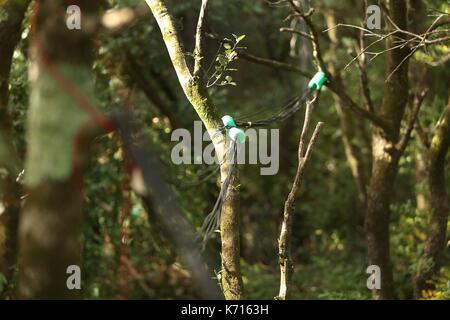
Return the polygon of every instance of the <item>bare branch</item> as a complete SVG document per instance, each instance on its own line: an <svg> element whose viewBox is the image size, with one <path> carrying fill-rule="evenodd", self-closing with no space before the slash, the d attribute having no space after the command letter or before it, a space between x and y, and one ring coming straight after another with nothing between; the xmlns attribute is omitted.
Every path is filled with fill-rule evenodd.
<svg viewBox="0 0 450 320"><path fill-rule="evenodd" d="M328 88L338 95L347 106L353 111L359 115L371 121L375 125L385 130L389 129L386 123L385 123L370 110L363 109L355 102L354 102L346 92L346 89L332 81L332 76L324 62L319 42L317 30L312 22L310 17L315 10L311 9L306 14L302 12L301 8L295 4L294 0L288 0L295 13L295 15L303 19L310 30L310 35L312 39L313 53L315 64L326 74L329 81Z"/></svg>
<svg viewBox="0 0 450 320"><path fill-rule="evenodd" d="M366 28L354 25L349 24L339 23L332 27L328 28L323 31L325 33L337 28L342 27L352 28L357 29L366 33L372 36L379 38L383 37L383 35L378 34Z"/></svg>
<svg viewBox="0 0 450 320"><path fill-rule="evenodd" d="M412 48L411 52L403 58L403 59L394 69L388 76L386 80L387 81L389 81L391 77L403 64L406 61L418 50L420 46L429 41L427 40L428 34L434 27L443 16L444 15L439 15L423 35L416 35L407 31L405 31L400 28L396 25L395 24L389 16L388 17L391 22L395 26L397 30L399 30L404 33L420 38L420 43L413 48ZM450 39L450 37L447 38ZM444 40L445 42L445 37ZM439 43L441 42L440 40Z"/></svg>
<svg viewBox="0 0 450 320"><path fill-rule="evenodd" d="M367 60L365 54L361 54L357 52L359 57L358 62L358 66L360 73L360 83L363 100L367 110L374 112L374 108L373 103L371 96L368 79L367 72ZM365 46L364 36L364 32L361 30L359 37L359 45L360 49L358 50L362 50Z"/></svg>
<svg viewBox="0 0 450 320"><path fill-rule="evenodd" d="M398 142L397 147L398 152L399 150L399 155L403 154L404 151L411 137L412 132L417 119L418 114L423 103L425 97L427 93L427 90L424 90L414 98L413 106L412 106L406 130L400 141Z"/></svg>
<svg viewBox="0 0 450 320"><path fill-rule="evenodd" d="M316 95L313 100L307 103L302 131L299 141L298 158L298 165L297 170L291 190L284 205L283 221L278 242L279 247L280 279L280 284L279 293L276 299L281 300L285 300L289 298L290 290L290 283L293 272L293 264L291 254L290 240L292 235L292 227L294 211L294 207L301 185L306 166L309 161L323 124L322 121L318 123L309 142L305 154L304 150L306 143L306 138L309 125L312 108L312 104L317 97Z"/></svg>
<svg viewBox="0 0 450 320"><path fill-rule="evenodd" d="M238 54L239 57L248 61L251 62L262 65L283 70L291 72L295 72L304 77L308 78L308 79L312 77L312 74L308 73L298 66L291 64L274 60L269 59L256 56L255 55L240 51Z"/></svg>
<svg viewBox="0 0 450 320"><path fill-rule="evenodd" d="M387 129L388 127L386 123L380 118L375 114L369 110L364 109L359 106L345 91L342 87L332 81L331 81L326 85L332 92L339 96L347 107L358 115L372 122L374 125L383 129ZM312 77L312 74L304 71L299 67L295 65L282 62L259 57L244 52L240 52L239 57L251 62L273 68L284 70L291 72L295 72L304 77L308 78L308 79Z"/></svg>
<svg viewBox="0 0 450 320"><path fill-rule="evenodd" d="M304 157L306 163L309 162L314 146L315 147L318 137L320 131L322 126L323 126L323 122L319 122L316 126L310 141Z"/></svg>
<svg viewBox="0 0 450 320"><path fill-rule="evenodd" d="M238 57L253 63L277 69L291 72L295 72L304 77L310 79L313 75L310 73L305 71L300 67L296 65L280 61L270 59L257 56L237 49ZM207 36L212 39L214 39L222 43L217 35L211 33L207 33Z"/></svg>
<svg viewBox="0 0 450 320"><path fill-rule="evenodd" d="M196 40L194 55L195 55L194 76L198 76L203 68L204 62L204 35L205 31L204 30L204 26L207 14L208 4L208 0L202 0L202 3L200 11L197 25Z"/></svg>
<svg viewBox="0 0 450 320"><path fill-rule="evenodd" d="M313 37L311 33L312 43L316 43L316 55L320 56L316 61L318 63L322 62L321 68L326 73L329 80L327 86L330 90L341 98L344 104L351 110L360 116L364 117L376 126L385 130L388 130L388 125L374 113L361 107L348 95L343 87L332 81L332 77L321 57L320 50L318 46L317 33L315 33L316 37ZM260 57L241 51L237 55L241 58L251 62L269 67L291 72L295 72L304 77L310 79L312 75L296 65ZM308 14L301 14L297 13L294 15L308 18L312 13L311 9ZM217 40L218 37L212 34L208 34L209 37ZM311 29L312 24L308 25Z"/></svg>
<svg viewBox="0 0 450 320"><path fill-rule="evenodd" d="M342 99L343 103L351 110L355 113L364 118L368 120L374 125L388 132L389 126L383 119L379 117L374 113L369 110L362 108L355 102L351 98L346 92L344 88L338 83L331 81L327 86L329 89Z"/></svg>
<svg viewBox="0 0 450 320"><path fill-rule="evenodd" d="M393 74L409 59L420 49L426 46L443 43L450 41L450 36L444 36L439 38L429 39L432 36L441 33L442 30L434 30L439 27L450 23L445 14L440 14L433 22L423 34L417 34L401 28L387 15L388 20L394 29L386 34L378 34L364 27L348 24L337 24L337 25L327 29L325 32L338 27L343 27L361 30L361 36L371 36L379 38L366 46L362 46L360 52L343 68L346 69L361 57L361 55L368 54L373 55L370 61L385 53L395 50L407 47L411 50L402 60L390 73L385 80L389 81ZM379 52L369 52L368 49L390 37L395 37L395 45ZM408 39L404 37L408 35Z"/></svg>
<svg viewBox="0 0 450 320"><path fill-rule="evenodd" d="M280 28L280 32L285 32L294 33L304 37L310 40L314 40L313 39L310 34L306 33L302 31L291 28L290 28L282 27L284 28Z"/></svg>
<svg viewBox="0 0 450 320"><path fill-rule="evenodd" d="M297 16L304 20L304 21L310 30L310 36L313 49L313 55L315 63L318 68L322 69L322 71L329 75L329 73L324 62L320 47L318 33L314 25L311 20L310 16L314 13L314 9L312 8L306 13L303 12L299 6L297 6L293 0L288 0L296 14L292 16Z"/></svg>
<svg viewBox="0 0 450 320"><path fill-rule="evenodd" d="M438 21L434 24L432 28L430 28L430 31L432 31L440 27L445 25L450 24L450 16L447 12L447 14L441 14L445 16L441 18L440 17L439 21Z"/></svg>
<svg viewBox="0 0 450 320"><path fill-rule="evenodd" d="M420 120L417 116L416 120L416 124L415 126L418 138L419 138L419 140L425 148L425 149L429 149L430 148L430 144L429 133L424 130L420 122Z"/></svg>
<svg viewBox="0 0 450 320"><path fill-rule="evenodd" d="M317 90L312 100L306 102L306 107L304 123L299 142L298 155L299 160L305 158L306 158L305 151L305 147L307 134L312 111L312 107L314 103L318 98ZM310 147L308 144L308 148Z"/></svg>
<svg viewBox="0 0 450 320"><path fill-rule="evenodd" d="M433 67L436 67L444 64L450 61L450 54L447 54L445 55L439 59L435 61L428 62L424 62L427 64Z"/></svg>

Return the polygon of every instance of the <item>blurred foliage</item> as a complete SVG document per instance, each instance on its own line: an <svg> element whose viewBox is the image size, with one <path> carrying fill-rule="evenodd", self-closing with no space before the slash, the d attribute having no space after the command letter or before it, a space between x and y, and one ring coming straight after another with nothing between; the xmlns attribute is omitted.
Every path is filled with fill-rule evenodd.
<svg viewBox="0 0 450 320"><path fill-rule="evenodd" d="M296 210L293 237L295 265L293 299L370 299L370 292L366 287L367 265L362 213L358 206L357 192L342 144L342 133L332 97L326 88L315 111L312 122L324 121L325 125L307 172ZM92 145L90 161L84 180L86 197L83 233L83 291L86 298L116 298L120 296L120 278L122 231L127 231L130 288L128 298L196 298L189 274L180 265L173 249L147 214L136 197L131 196L131 207L125 220L118 223L124 195L122 181L127 172L119 140L114 134L99 137ZM148 127L148 137L156 144L183 213L199 229L204 218L212 207L218 192L215 176L203 182L198 176L209 167L202 165L173 165L170 160L171 141L169 121L153 102L147 98L129 72L128 60L133 59L146 78L153 83L157 94L170 106L187 129L193 130L192 121L197 119L178 83L156 24L151 16L146 16L119 33L101 35L96 43L95 84L98 108L106 113L123 107L119 90L127 91L135 111ZM213 86L210 91L220 113L253 119L270 115L290 97L299 93L306 81L295 74L282 72L235 59L237 44L245 46L249 53L293 63L304 62L308 71L314 70L309 57L289 57L289 35L278 31L288 13L286 8L269 7L265 1L212 0L208 30L223 39L233 34L247 36L235 36L222 46L217 40L208 39L207 63L213 65L222 86ZM283 137L279 174L272 177L260 176L258 166L242 166L241 180L242 242L242 263L245 286L250 299L270 299L277 295L279 276L277 256L277 237L283 204L296 169L296 153L300 122L304 116L299 114L286 127L287 133ZM422 148L414 136L401 162L398 180L393 195L391 234L392 255L397 293L402 298L412 298L411 276L420 266L419 255L423 249L428 216L417 208L416 194L425 188L415 177L416 152ZM10 87L10 107L14 118L15 142L21 154L25 154L24 126L28 103L27 52L29 37L26 28L14 57ZM434 99L427 100L420 115L423 126L432 130L447 100L448 64L441 68L433 68L430 83ZM193 64L194 33L200 1L170 0L169 5L177 20L189 63ZM348 2L341 1L319 1L314 22L324 26L321 10L332 9L346 14L345 21L359 24L361 18ZM424 299L450 299L450 262L448 258L435 283L435 290L424 292ZM382 57L369 65L369 75L375 105L379 104L383 96L384 62ZM346 65L353 46L351 39L343 38L343 47L336 52L324 51L325 60L334 61L339 69ZM430 62L449 52L449 47L441 44L413 56L416 63ZM350 93L358 100L359 94L357 66L352 66L343 76ZM219 245L216 237L207 249L216 259L210 263L219 272ZM142 4L140 0L110 0L114 8ZM362 138L353 141L367 159L370 155L370 148ZM443 11L449 9L449 5L438 1L427 1L428 5ZM230 61L237 70L228 75ZM195 185L187 187L182 183L198 181ZM0 287L5 283L0 273Z"/></svg>

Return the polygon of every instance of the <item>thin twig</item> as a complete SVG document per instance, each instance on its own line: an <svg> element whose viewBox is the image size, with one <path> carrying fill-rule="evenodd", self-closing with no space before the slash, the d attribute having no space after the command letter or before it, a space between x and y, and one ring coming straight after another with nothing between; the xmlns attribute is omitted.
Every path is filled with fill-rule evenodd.
<svg viewBox="0 0 450 320"><path fill-rule="evenodd" d="M405 132L401 139L398 143L397 146L397 150L399 151L399 155L403 154L404 151L411 137L412 132L414 128L418 114L423 103L425 97L427 93L427 90L423 90L422 92L415 97L408 121L408 124Z"/></svg>
<svg viewBox="0 0 450 320"><path fill-rule="evenodd" d="M281 29L280 27L280 32L287 32L296 34L306 38L310 40L314 40L313 39L310 34L304 32L299 30L293 29L295 28L290 28L282 27Z"/></svg>
<svg viewBox="0 0 450 320"><path fill-rule="evenodd" d="M204 32L205 34L204 28L206 17L207 16L208 2L210 0L202 0L202 3L200 11L197 25L195 50L194 53L195 59L194 72L194 76L198 76L203 69L204 61Z"/></svg>
<svg viewBox="0 0 450 320"><path fill-rule="evenodd" d="M312 77L312 74L309 73L303 70L303 69L296 65L283 62L269 59L256 56L257 55L250 54L246 52L239 51L238 54L239 57L250 62L266 66L283 70L293 72L295 72L304 77L308 78L308 79Z"/></svg>
<svg viewBox="0 0 450 320"><path fill-rule="evenodd" d="M305 152L306 139L310 121L313 103L317 98L317 94L313 100L308 102L306 106L305 115L301 134L299 139L298 158L298 165L297 170L291 190L284 205L283 220L278 243L280 270L280 282L279 295L274 299L281 300L285 300L289 298L290 288L290 283L293 272L293 264L291 254L290 240L292 235L292 227L295 203L303 180L303 177L306 166L311 157L312 151L317 141L323 123L319 122L316 126L313 134L309 142Z"/></svg>

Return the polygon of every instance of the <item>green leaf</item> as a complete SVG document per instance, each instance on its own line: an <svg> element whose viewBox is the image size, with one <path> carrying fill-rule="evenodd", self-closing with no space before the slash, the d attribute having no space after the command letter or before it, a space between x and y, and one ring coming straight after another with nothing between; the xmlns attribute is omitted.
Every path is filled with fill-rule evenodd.
<svg viewBox="0 0 450 320"><path fill-rule="evenodd" d="M238 43L242 41L244 38L245 40L246 35L242 35L236 38L236 43Z"/></svg>
<svg viewBox="0 0 450 320"><path fill-rule="evenodd" d="M228 61L227 57L223 56L224 55L219 55L218 57L218 61L221 65L225 65L229 62Z"/></svg>

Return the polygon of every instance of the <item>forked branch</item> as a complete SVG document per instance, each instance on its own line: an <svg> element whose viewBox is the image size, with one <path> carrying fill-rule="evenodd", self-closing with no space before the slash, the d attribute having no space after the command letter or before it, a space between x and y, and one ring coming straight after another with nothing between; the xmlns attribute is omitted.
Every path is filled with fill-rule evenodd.
<svg viewBox="0 0 450 320"><path fill-rule="evenodd" d="M302 182L306 166L310 160L312 152L315 146L321 129L323 125L322 121L317 124L310 140L307 144L307 134L310 122L313 101L307 102L307 104L303 126L299 141L298 156L298 165L297 170L292 187L284 206L283 220L279 238L278 241L278 252L280 268L280 282L279 295L274 299L281 300L285 300L289 298L290 292L290 284L294 269L291 254L291 245L292 227L295 205Z"/></svg>

